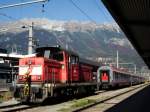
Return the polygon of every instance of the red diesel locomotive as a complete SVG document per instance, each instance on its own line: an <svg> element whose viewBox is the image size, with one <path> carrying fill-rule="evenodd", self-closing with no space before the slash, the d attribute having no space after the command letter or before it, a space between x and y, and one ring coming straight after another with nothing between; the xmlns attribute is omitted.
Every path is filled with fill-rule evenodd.
<svg viewBox="0 0 150 112"><path fill-rule="evenodd" d="M32 102L42 101L46 98L49 97L53 97L61 95L70 95L86 93L93 92L96 90L97 86L96 73L98 68L98 64L97 63L89 62L90 61L80 59L78 55L77 54L63 49L59 46L55 46L57 47L45 47L37 48L36 51L36 56L34 57L20 59L19 64L19 72L17 86L15 94L15 97L19 99L20 101L27 102L27 101Z"/></svg>

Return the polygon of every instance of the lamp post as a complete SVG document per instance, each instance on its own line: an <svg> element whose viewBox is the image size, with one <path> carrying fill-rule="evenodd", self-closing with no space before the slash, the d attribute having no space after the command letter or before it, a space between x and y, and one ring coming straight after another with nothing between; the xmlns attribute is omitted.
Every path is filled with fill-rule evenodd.
<svg viewBox="0 0 150 112"><path fill-rule="evenodd" d="M136 64L132 64L134 65L134 74L136 74Z"/></svg>
<svg viewBox="0 0 150 112"><path fill-rule="evenodd" d="M116 57L117 68L119 68L119 58L118 49L117 52L117 59Z"/></svg>
<svg viewBox="0 0 150 112"><path fill-rule="evenodd" d="M28 28L29 32L28 39L28 54L32 54L33 52L33 46L34 48L33 39L33 29L34 23L32 21L31 25L26 26L22 26L22 28Z"/></svg>
<svg viewBox="0 0 150 112"><path fill-rule="evenodd" d="M30 27L29 25L29 30L28 43L28 54L32 54L33 52L33 21Z"/></svg>

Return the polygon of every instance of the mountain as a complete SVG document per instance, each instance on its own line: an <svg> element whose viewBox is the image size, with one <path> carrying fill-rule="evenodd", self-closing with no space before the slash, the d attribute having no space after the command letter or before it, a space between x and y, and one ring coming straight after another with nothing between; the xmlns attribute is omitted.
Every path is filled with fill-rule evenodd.
<svg viewBox="0 0 150 112"><path fill-rule="evenodd" d="M132 46L123 33L116 24L97 24L89 22L68 21L54 21L46 19L37 19L31 18L33 19L24 19L7 23L0 23L2 31L0 34L0 46L9 50L9 52L16 50L20 53L26 54L27 53L28 37L28 28L23 27L23 26L30 27L30 26L33 21L34 25L34 37L38 42L39 46L46 46L59 44L60 45L64 48L71 50L78 53L81 57L89 59L96 61L100 61L105 60L110 61L110 62L115 60L116 53L117 49L119 51L120 61L123 62L131 63L135 63L140 66L140 65L144 65L144 63L138 55L137 53Z"/></svg>

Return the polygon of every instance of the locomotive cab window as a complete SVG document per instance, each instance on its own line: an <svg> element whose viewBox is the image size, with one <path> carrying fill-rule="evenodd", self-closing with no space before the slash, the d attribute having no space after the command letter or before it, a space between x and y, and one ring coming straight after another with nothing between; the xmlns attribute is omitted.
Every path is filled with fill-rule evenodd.
<svg viewBox="0 0 150 112"><path fill-rule="evenodd" d="M72 54L70 62L73 64L77 64L79 62L79 58L77 56L73 56Z"/></svg>
<svg viewBox="0 0 150 112"><path fill-rule="evenodd" d="M53 55L53 59L59 61L63 61L64 60L63 56L63 52L57 52L59 53L54 53Z"/></svg>
<svg viewBox="0 0 150 112"><path fill-rule="evenodd" d="M50 49L46 50L39 50L37 53L37 57L43 57L56 60L59 61L63 61L63 52L59 52L54 50L48 50Z"/></svg>
<svg viewBox="0 0 150 112"><path fill-rule="evenodd" d="M45 50L44 55L45 58L49 58L50 56L50 50Z"/></svg>
<svg viewBox="0 0 150 112"><path fill-rule="evenodd" d="M37 52L36 56L39 57L43 57L47 56L48 59L49 57L48 58L48 53L49 52L45 53L45 50Z"/></svg>
<svg viewBox="0 0 150 112"><path fill-rule="evenodd" d="M102 70L104 71L100 71L101 77L102 82L103 81L107 81L108 83L109 79L109 70Z"/></svg>

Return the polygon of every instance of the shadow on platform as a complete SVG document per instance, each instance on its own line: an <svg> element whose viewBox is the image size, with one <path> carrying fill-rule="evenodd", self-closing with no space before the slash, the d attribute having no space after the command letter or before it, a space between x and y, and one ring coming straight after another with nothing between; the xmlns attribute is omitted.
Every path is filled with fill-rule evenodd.
<svg viewBox="0 0 150 112"><path fill-rule="evenodd" d="M148 86L142 90L138 92L126 99L114 106L105 111L106 112L150 112L150 86Z"/></svg>

